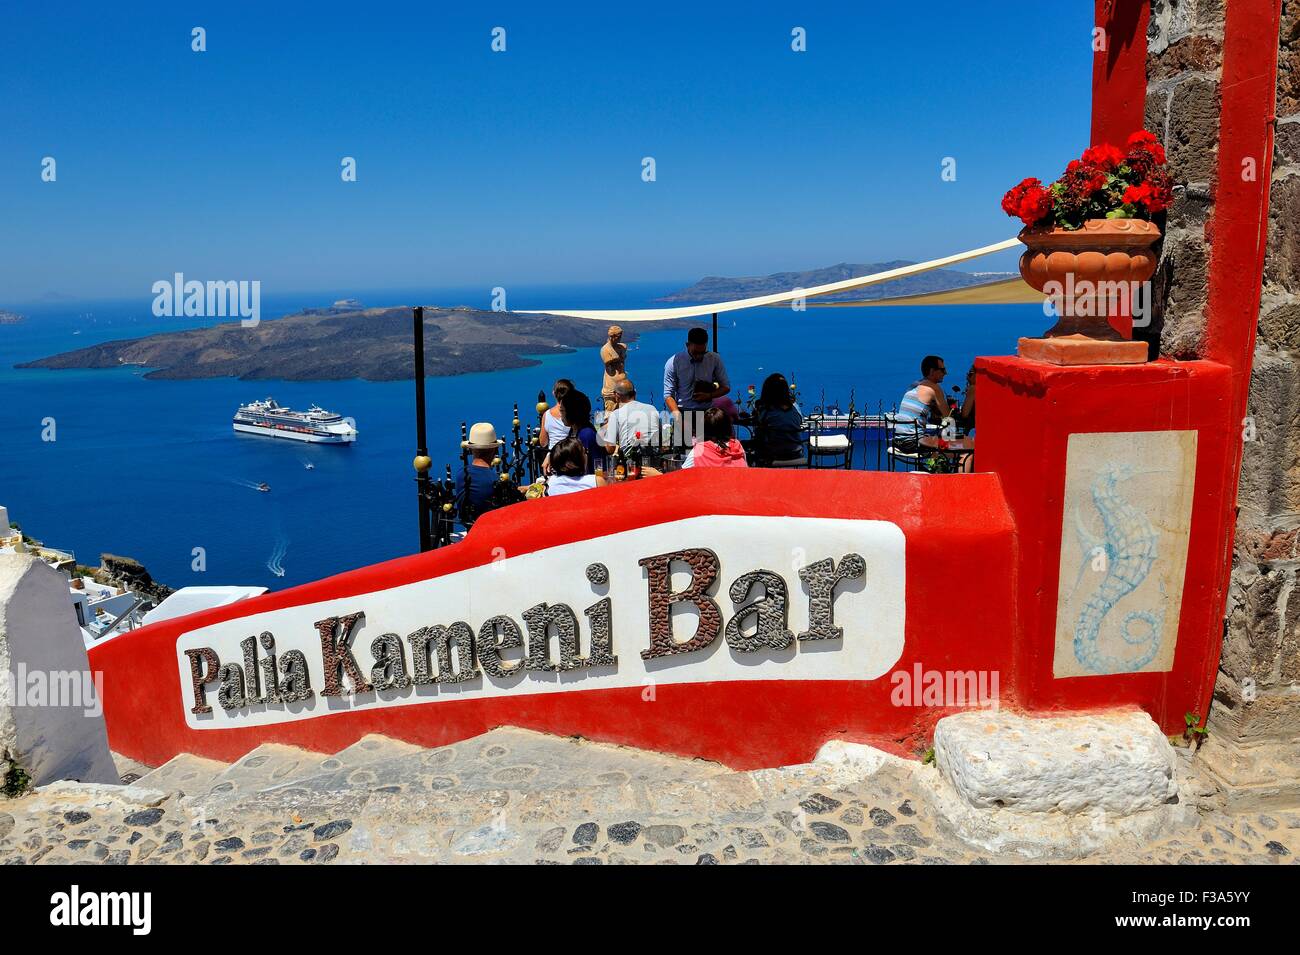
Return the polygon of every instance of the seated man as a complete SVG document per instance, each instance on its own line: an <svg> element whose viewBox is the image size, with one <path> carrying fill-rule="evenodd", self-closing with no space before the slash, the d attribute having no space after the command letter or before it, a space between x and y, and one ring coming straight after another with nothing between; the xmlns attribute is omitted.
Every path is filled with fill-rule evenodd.
<svg viewBox="0 0 1300 955"><path fill-rule="evenodd" d="M636 400L636 390L632 381L624 376L615 381L613 388L617 406L607 417L601 437L601 442L608 451L626 450L633 446L659 446L660 416L658 410L651 405Z"/></svg>
<svg viewBox="0 0 1300 955"><path fill-rule="evenodd" d="M922 377L903 395L896 416L894 447L905 453L914 454L919 450L919 440L930 423L936 424L952 412L941 385L946 373L945 361L938 356L930 355L922 359L921 368Z"/></svg>
<svg viewBox="0 0 1300 955"><path fill-rule="evenodd" d="M470 523L481 514L499 479L499 473L494 464L505 441L497 438L494 426L486 422L480 422L473 425L470 431L467 445L472 455L469 465L457 479L457 491L460 502L460 514L463 522Z"/></svg>

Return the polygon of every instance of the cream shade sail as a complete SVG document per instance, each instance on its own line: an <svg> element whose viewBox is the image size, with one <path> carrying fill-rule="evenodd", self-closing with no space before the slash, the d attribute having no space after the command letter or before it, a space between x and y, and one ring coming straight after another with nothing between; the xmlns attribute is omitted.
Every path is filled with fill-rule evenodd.
<svg viewBox="0 0 1300 955"><path fill-rule="evenodd" d="M911 295L864 300L829 301L808 302L809 307L853 307L922 305L1033 304L1041 304L1047 296L1025 283L1021 277L1007 279L959 288Z"/></svg>
<svg viewBox="0 0 1300 955"><path fill-rule="evenodd" d="M805 289L792 289L788 291L743 299L709 304L663 308L609 310L577 310L562 308L526 310L521 314L548 314L601 321L622 322L647 322L689 318L723 312L782 304L802 298L810 298L874 285L949 266L1020 246L1020 241L1015 237L994 244L928 261Z"/></svg>

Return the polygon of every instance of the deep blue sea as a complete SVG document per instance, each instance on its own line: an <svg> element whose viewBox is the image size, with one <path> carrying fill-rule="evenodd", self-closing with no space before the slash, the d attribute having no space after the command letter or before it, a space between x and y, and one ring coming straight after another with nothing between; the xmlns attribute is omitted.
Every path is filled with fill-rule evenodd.
<svg viewBox="0 0 1300 955"><path fill-rule="evenodd" d="M135 300L4 306L29 316L24 323L0 326L0 502L25 532L92 565L104 551L136 557L168 586L236 584L282 588L417 551L413 382L328 381L147 380L143 368L55 371L15 369L14 364L93 344L206 324L208 320L153 317L150 295ZM951 370L947 384L961 384L976 354L1010 354L1019 335L1040 333L1046 323L1039 306L760 309L720 315L719 345L737 397L775 370L796 381L805 411L824 400L869 411L896 401L917 375L921 356L940 353ZM568 377L596 397L603 369L595 348L542 357L536 367L427 380L429 442L436 475L457 459L461 421L491 420L507 434L514 401L525 416L556 377ZM350 446L309 445L233 433L230 420L239 403L269 396L296 409L315 403L355 419L360 437ZM676 282L510 289L511 308L640 307L692 280ZM482 288L327 292L262 297L263 321L349 296L371 306L423 303L491 307ZM643 399L660 402L665 357L682 346L684 329L646 333L630 346L628 369ZM203 548L206 571L193 571L194 548ZM56 440L41 440L47 419L53 419ZM271 485L270 494L256 491L258 481Z"/></svg>

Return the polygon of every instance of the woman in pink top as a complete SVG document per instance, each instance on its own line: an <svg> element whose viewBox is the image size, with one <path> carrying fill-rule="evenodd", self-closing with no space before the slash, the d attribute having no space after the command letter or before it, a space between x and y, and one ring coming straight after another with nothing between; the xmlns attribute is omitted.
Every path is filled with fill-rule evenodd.
<svg viewBox="0 0 1300 955"><path fill-rule="evenodd" d="M704 413L704 438L695 444L683 462L683 467L725 467L740 468L747 467L745 451L739 440L734 437L731 420L724 409L713 407Z"/></svg>

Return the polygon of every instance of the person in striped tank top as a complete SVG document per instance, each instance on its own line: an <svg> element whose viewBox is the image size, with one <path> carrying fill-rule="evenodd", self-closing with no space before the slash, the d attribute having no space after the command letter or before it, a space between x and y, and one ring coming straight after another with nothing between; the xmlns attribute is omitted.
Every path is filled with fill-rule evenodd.
<svg viewBox="0 0 1300 955"><path fill-rule="evenodd" d="M951 413L950 405L942 389L942 383L946 374L946 364L940 356L929 355L922 360L921 367L922 378L914 384L902 397L897 412L894 445L899 451L911 454L919 450L919 439L929 424L938 422Z"/></svg>

